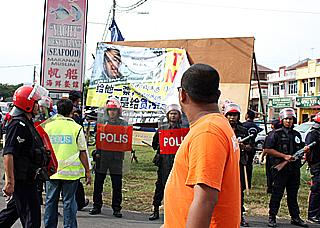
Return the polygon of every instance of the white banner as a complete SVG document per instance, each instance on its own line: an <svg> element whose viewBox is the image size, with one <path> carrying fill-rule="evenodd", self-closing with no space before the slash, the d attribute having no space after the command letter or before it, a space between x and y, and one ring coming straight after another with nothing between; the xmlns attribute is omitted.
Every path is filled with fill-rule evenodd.
<svg viewBox="0 0 320 228"><path fill-rule="evenodd" d="M101 43L97 45L97 51L87 98L87 106L93 106L100 107L104 106L107 99L112 96L119 99L124 110L124 115L126 115L132 120L129 122L157 122L159 117L163 115L163 111L166 105L173 103L178 103L178 93L177 88L180 84L182 75L186 69L190 66L184 49L174 48L154 48L132 47L123 46Z"/></svg>

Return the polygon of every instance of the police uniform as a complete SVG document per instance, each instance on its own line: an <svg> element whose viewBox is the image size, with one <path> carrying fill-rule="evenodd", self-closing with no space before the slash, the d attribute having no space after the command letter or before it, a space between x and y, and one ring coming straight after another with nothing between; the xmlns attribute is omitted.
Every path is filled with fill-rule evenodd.
<svg viewBox="0 0 320 228"><path fill-rule="evenodd" d="M247 152L248 156L248 159L246 167L247 172L248 184L250 189L251 187L252 178L253 170L253 162L255 154L256 154L255 143L256 136L251 138L250 137L249 141L251 148L251 150ZM262 131L262 129L255 124L252 120L247 120L246 122L242 123L243 127L244 127L248 130L252 128L254 128L256 131L258 133Z"/></svg>
<svg viewBox="0 0 320 228"><path fill-rule="evenodd" d="M285 188L287 193L287 201L290 215L292 219L300 218L299 215L300 213L297 198L300 182L300 175L301 159L288 163L283 169L276 173L272 173L273 177L272 192L269 205L269 214L270 218L275 218L278 212L280 204ZM265 142L265 149L273 149L283 154L292 155L300 149L303 148L304 144L302 141L300 133L296 131L291 128L282 127L282 128L275 130L274 134L270 135L270 140ZM270 165L273 166L278 164L284 160L277 157L270 156Z"/></svg>
<svg viewBox="0 0 320 228"><path fill-rule="evenodd" d="M3 155L13 154L14 170L14 178L15 182L13 195L14 201L11 202L16 204L17 211L24 227L41 227L41 220L40 201L37 192L36 174L38 169L44 166L45 159L44 157L45 151L43 143L38 133L33 126L33 122L26 117L24 113L18 116L13 117L7 128L6 143L3 151ZM1 220L6 216L1 212L0 214ZM9 218L16 220L16 215ZM7 213L7 217L12 214Z"/></svg>
<svg viewBox="0 0 320 228"><path fill-rule="evenodd" d="M153 149L156 150L156 154L153 161L156 166L158 167L157 174L156 187L153 199L153 206L156 207L160 207L163 199L165 185L172 168L174 162L175 154L160 154L159 134L159 130L173 129L177 129L182 128L180 124L165 124L159 128L156 132L153 138L152 145Z"/></svg>
<svg viewBox="0 0 320 228"><path fill-rule="evenodd" d="M316 220L320 221L320 129L318 128L313 128L308 134L306 137L305 144L309 144L315 141L317 144L313 147L310 148L310 152L308 153L307 154L307 158L308 164L310 168L310 172L312 176L312 185L310 189L308 215L309 220Z"/></svg>
<svg viewBox="0 0 320 228"><path fill-rule="evenodd" d="M103 204L102 195L103 187L106 176L109 171L111 179L112 185L112 208L114 212L118 212L122 209L121 205L122 201L122 173L124 156L124 152L97 150L94 155L95 165L94 169L95 171L94 189L93 196L93 208L91 214L98 214L94 212L96 211L100 213ZM113 125L122 126L126 126L129 124L125 120L120 119L115 122L109 122L106 124Z"/></svg>
<svg viewBox="0 0 320 228"><path fill-rule="evenodd" d="M242 216L245 211L244 204L244 190L246 189L245 180L244 168L246 167L248 160L248 152L249 150L244 147L242 148L240 148L240 172L241 190L241 210ZM248 132L246 128L241 125L243 124L239 123L235 126L234 132L237 138L241 138L242 139L248 136ZM245 142L242 143L245 145L250 145L249 140Z"/></svg>

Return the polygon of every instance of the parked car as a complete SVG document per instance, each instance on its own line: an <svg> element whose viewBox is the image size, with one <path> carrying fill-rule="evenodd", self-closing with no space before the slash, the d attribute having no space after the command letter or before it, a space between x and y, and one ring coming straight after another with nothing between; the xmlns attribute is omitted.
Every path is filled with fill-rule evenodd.
<svg viewBox="0 0 320 228"><path fill-rule="evenodd" d="M294 129L300 133L302 138L302 141L305 142L305 139L307 135L310 131L312 127L315 123L316 122L307 122L303 123L294 127Z"/></svg>

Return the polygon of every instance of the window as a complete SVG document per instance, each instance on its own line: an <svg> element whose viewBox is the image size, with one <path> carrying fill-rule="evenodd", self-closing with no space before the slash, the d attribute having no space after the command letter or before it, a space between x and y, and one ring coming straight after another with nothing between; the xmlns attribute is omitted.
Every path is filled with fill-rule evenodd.
<svg viewBox="0 0 320 228"><path fill-rule="evenodd" d="M311 78L309 81L310 87L311 88L315 87L315 78Z"/></svg>
<svg viewBox="0 0 320 228"><path fill-rule="evenodd" d="M280 84L280 88L281 90L285 90L285 83L284 82Z"/></svg>
<svg viewBox="0 0 320 228"><path fill-rule="evenodd" d="M302 80L303 86L303 92L305 95L308 94L308 89L309 91L308 84L308 80Z"/></svg>
<svg viewBox="0 0 320 228"><path fill-rule="evenodd" d="M289 89L288 94L296 94L297 92L297 81L290 81L289 84Z"/></svg>
<svg viewBox="0 0 320 228"><path fill-rule="evenodd" d="M275 95L279 95L279 85L280 84L276 83L271 84L273 85L273 93L271 94Z"/></svg>

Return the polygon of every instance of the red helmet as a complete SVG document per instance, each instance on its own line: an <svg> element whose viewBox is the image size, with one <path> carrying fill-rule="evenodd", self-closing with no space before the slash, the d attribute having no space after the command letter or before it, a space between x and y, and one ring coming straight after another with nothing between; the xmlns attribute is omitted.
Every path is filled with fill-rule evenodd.
<svg viewBox="0 0 320 228"><path fill-rule="evenodd" d="M40 87L38 86L25 85L20 87L15 91L13 98L13 105L28 113L30 113L33 111L34 103L41 99L41 94L39 90L36 88Z"/></svg>
<svg viewBox="0 0 320 228"><path fill-rule="evenodd" d="M315 121L313 122L320 123L320 112L318 112L313 119Z"/></svg>
<svg viewBox="0 0 320 228"><path fill-rule="evenodd" d="M296 120L296 116L295 111L291 108L285 108L281 110L279 114L279 117L281 124L283 119L292 117L294 120L295 122Z"/></svg>
<svg viewBox="0 0 320 228"><path fill-rule="evenodd" d="M109 109L119 109L119 115L122 115L122 109L121 104L119 100L115 98L111 98L107 100L106 104L106 108Z"/></svg>
<svg viewBox="0 0 320 228"><path fill-rule="evenodd" d="M224 109L224 113L225 117L228 113L236 113L240 114L241 110L240 111L240 106L238 104L234 103L229 103L225 105Z"/></svg>
<svg viewBox="0 0 320 228"><path fill-rule="evenodd" d="M53 108L53 103L52 99L48 96L42 96L41 100L38 101L39 105L47 108L51 111Z"/></svg>

